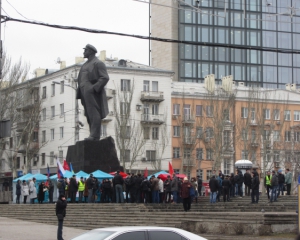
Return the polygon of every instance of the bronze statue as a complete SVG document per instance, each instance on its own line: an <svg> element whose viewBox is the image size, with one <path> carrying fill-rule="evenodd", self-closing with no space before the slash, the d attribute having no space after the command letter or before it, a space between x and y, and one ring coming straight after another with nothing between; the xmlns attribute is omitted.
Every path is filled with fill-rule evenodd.
<svg viewBox="0 0 300 240"><path fill-rule="evenodd" d="M85 115L90 128L90 136L87 138L84 139L90 141L100 140L101 120L107 116L109 111L108 106L105 89L105 86L109 80L109 77L106 68L105 64L96 57L97 50L93 45L87 44L84 51L84 58L89 59L82 66L79 73L78 78L78 87L77 92L76 99L81 99L81 102L84 107Z"/></svg>

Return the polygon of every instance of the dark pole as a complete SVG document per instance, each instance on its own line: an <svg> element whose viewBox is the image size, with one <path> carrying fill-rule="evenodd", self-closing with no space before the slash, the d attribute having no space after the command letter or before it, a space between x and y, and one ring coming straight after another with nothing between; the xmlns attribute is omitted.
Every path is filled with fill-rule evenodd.
<svg viewBox="0 0 300 240"><path fill-rule="evenodd" d="M2 52L3 54L2 48L3 50L2 46L1 31L1 22L0 24L0 79L2 79ZM2 20L2 11L1 13L2 5L2 0L0 0L0 20Z"/></svg>
<svg viewBox="0 0 300 240"><path fill-rule="evenodd" d="M150 39L151 35L151 6L150 8L151 4L151 0L149 0L149 66L151 66L151 43Z"/></svg>

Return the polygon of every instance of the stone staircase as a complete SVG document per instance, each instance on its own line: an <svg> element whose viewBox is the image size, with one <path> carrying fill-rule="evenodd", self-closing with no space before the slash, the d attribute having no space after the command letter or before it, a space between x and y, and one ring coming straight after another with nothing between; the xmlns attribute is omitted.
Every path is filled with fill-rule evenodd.
<svg viewBox="0 0 300 240"><path fill-rule="evenodd" d="M277 232L291 231L297 226L297 216L295 212L297 205L297 200L296 196L281 196L277 202L273 203L268 203L267 199L262 198L259 204L250 204L250 197L238 198L233 198L231 202L220 202L216 204L210 204L208 197L200 197L198 203L193 203L190 212L184 212L181 204L118 204L112 203L98 204L68 204L67 211L67 216L64 222L64 226L72 227L89 230L95 228L114 226L154 226L177 227L183 228L196 233L206 230L207 233L218 233L226 230L230 234L236 224L243 224L246 226L245 231L251 226L252 233L257 233L260 226L275 226L279 225L282 227ZM7 204L5 205L0 205L0 216L17 219L56 225L57 221L55 214L55 204L36 204L32 205L28 204ZM224 223L228 229L224 229ZM276 228L271 231L276 232Z"/></svg>

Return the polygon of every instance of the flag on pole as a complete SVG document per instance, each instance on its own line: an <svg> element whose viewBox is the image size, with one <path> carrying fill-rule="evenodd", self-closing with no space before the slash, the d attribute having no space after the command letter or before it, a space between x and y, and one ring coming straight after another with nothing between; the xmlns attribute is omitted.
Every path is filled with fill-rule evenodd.
<svg viewBox="0 0 300 240"><path fill-rule="evenodd" d="M63 169L66 170L70 171L69 165L68 164L66 160L64 158L63 165Z"/></svg>
<svg viewBox="0 0 300 240"><path fill-rule="evenodd" d="M171 163L169 161L169 174L172 176L174 173L174 171Z"/></svg>
<svg viewBox="0 0 300 240"><path fill-rule="evenodd" d="M47 176L49 179L50 175L50 171L48 163L47 165Z"/></svg>
<svg viewBox="0 0 300 240"><path fill-rule="evenodd" d="M57 171L58 180L60 177L63 177L65 173L65 170L62 165L58 159L57 157L57 162L58 170L57 168L58 173Z"/></svg>
<svg viewBox="0 0 300 240"><path fill-rule="evenodd" d="M71 162L70 163L70 170L74 175L74 173Z"/></svg>
<svg viewBox="0 0 300 240"><path fill-rule="evenodd" d="M144 177L148 177L148 170L146 166L146 169L144 171Z"/></svg>

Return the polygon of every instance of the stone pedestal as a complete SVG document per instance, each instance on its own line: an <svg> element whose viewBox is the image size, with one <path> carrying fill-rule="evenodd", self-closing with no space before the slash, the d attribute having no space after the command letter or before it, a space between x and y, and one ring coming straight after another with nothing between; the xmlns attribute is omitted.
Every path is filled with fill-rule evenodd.
<svg viewBox="0 0 300 240"><path fill-rule="evenodd" d="M99 141L79 141L74 145L68 147L67 155L66 160L69 164L71 161L74 172L77 172L81 170L87 173L90 173L98 169L107 173L119 170L123 171L123 167L121 167L117 156L114 140L111 136L106 138Z"/></svg>

